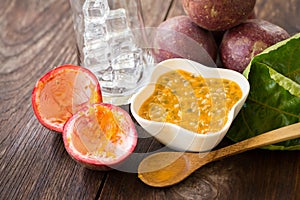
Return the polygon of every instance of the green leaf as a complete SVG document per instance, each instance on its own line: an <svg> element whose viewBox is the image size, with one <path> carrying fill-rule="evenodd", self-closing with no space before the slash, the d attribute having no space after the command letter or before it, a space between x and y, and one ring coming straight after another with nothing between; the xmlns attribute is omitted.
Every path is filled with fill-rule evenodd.
<svg viewBox="0 0 300 200"><path fill-rule="evenodd" d="M254 57L244 73L250 84L250 92L248 98L240 112L234 121L226 136L236 142L288 125L295 123L300 122L300 33L299 33L289 39L281 42L267 49L262 53ZM300 150L300 138L264 147L265 149L276 150Z"/></svg>

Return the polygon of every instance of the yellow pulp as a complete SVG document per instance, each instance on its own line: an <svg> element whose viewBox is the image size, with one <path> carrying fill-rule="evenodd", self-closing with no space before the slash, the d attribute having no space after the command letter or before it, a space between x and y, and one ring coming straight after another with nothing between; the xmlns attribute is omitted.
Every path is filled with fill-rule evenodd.
<svg viewBox="0 0 300 200"><path fill-rule="evenodd" d="M237 83L230 80L218 78L204 78L201 76L196 76L191 73L181 70L175 70L162 75L157 81L154 93L144 102L139 111L139 115L144 118L149 120L161 122L167 122L175 124L192 131L202 134L219 131L224 126L227 121L228 112L242 96L242 91Z"/></svg>

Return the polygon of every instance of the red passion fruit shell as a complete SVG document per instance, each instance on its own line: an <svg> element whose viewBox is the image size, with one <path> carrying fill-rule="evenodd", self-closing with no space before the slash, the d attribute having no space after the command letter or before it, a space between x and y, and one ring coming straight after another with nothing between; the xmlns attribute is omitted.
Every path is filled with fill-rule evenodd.
<svg viewBox="0 0 300 200"><path fill-rule="evenodd" d="M63 132L63 126L70 117L85 106L96 103L102 102L102 97L99 82L95 75L87 69L79 66L69 65L63 65L52 70L47 73L37 81L32 93L32 104L35 115L41 124L50 129L59 132Z"/></svg>
<svg viewBox="0 0 300 200"><path fill-rule="evenodd" d="M111 169L113 165L119 164L127 158L135 149L137 142L137 133L131 117L126 111L119 107L109 104L100 103L102 104L96 104L86 107L71 117L66 124L63 131L63 139L66 150L72 158L86 167L95 170L106 170Z"/></svg>

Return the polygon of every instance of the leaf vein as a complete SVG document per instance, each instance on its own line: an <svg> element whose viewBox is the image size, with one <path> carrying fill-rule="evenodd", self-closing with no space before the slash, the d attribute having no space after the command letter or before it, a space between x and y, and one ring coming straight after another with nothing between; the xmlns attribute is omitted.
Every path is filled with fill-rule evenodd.
<svg viewBox="0 0 300 200"><path fill-rule="evenodd" d="M290 113L283 110L281 110L275 107L273 107L267 104L265 104L261 102L254 100L256 99L248 98L248 101L252 101L252 102L265 107L272 110L276 111L276 112L284 114L290 116L297 118L300 118L300 116L295 114Z"/></svg>

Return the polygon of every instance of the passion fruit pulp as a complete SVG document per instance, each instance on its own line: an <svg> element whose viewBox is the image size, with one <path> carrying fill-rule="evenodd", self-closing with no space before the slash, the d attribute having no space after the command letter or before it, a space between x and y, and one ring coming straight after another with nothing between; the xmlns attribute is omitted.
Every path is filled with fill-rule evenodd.
<svg viewBox="0 0 300 200"><path fill-rule="evenodd" d="M63 130L63 139L66 150L72 158L86 167L95 170L106 170L110 169L115 165L119 164L125 160L134 150L137 143L137 133L133 121L127 112L121 108L110 104L100 103L102 104L94 104L84 108L71 117L67 122Z"/></svg>

